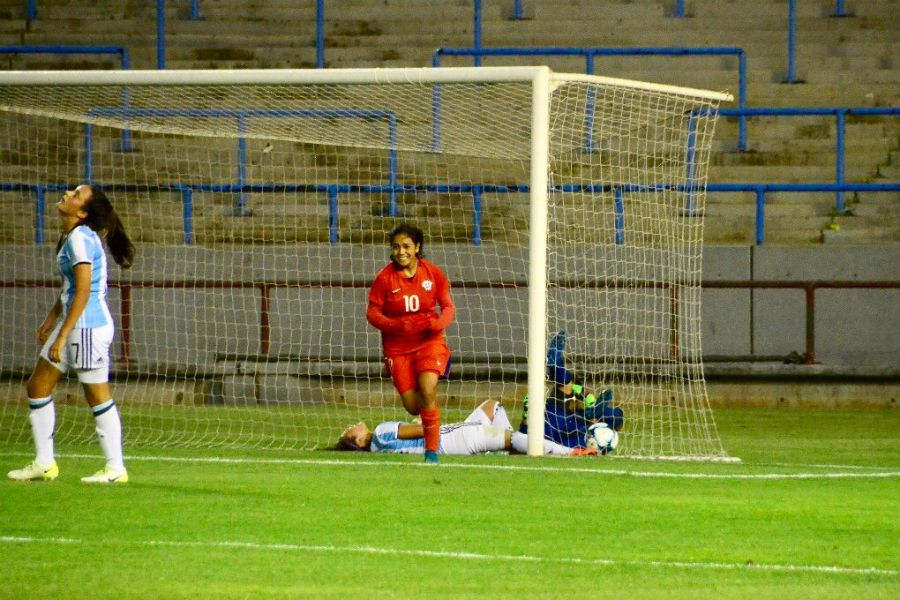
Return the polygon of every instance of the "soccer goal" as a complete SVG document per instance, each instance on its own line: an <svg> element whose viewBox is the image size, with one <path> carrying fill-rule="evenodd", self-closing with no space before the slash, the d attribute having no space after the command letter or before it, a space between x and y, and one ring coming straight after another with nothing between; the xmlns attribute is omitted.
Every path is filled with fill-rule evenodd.
<svg viewBox="0 0 900 600"><path fill-rule="evenodd" d="M35 331L59 292L54 253L58 233L56 201L64 189L85 182L106 190L138 249L134 268L125 272L111 265L109 299L117 327L111 387L123 419L125 445L310 449L330 447L348 423L408 419L382 366L379 334L364 320L368 288L378 269L389 261L387 233L402 220L425 230L424 254L443 268L452 282L458 317L447 333L452 352L451 376L439 389L444 422L459 419L485 399L502 399L517 427L528 395L529 453L541 452L545 394L549 393L547 346L551 337L565 331L565 368L590 389L610 389L624 413L619 456L727 460L708 402L701 357L701 247L706 177L718 103L731 98L725 94L591 76L552 73L547 67L234 71L0 72L0 196L2 203L0 282L0 432L10 441L26 442L30 435L23 386L39 351ZM94 425L73 377L57 390L57 445L90 442Z"/></svg>

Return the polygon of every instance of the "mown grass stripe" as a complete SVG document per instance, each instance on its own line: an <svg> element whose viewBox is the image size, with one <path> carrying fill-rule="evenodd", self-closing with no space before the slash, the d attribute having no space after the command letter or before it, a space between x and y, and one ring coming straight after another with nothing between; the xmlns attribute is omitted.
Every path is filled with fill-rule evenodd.
<svg viewBox="0 0 900 600"><path fill-rule="evenodd" d="M0 541L7 544L26 543L48 543L72 545L96 545L110 543L134 545L148 547L159 546L163 547L230 548L245 550L346 553L460 560L475 560L511 562L558 563L598 566L654 567L676 569L738 570L776 572L803 572L842 575L875 575L893 577L900 575L900 571L870 567L846 567L830 565L800 565L674 561L650 561L565 557L547 557L528 555L491 554L471 552L428 550L408 550L367 546L339 546L307 544L262 543L229 541L118 540L88 541L69 538L0 536Z"/></svg>
<svg viewBox="0 0 900 600"><path fill-rule="evenodd" d="M871 472L775 473L691 473L587 467L562 467L542 465L505 465L477 463L444 462L437 467L418 462L381 461L368 456L357 459L308 459L241 457L191 457L128 455L125 461L172 462L206 464L245 464L384 467L398 467L456 469L475 469L532 472L546 472L613 475L649 478L739 480L842 479L878 479L900 477L900 470L887 470ZM92 454L60 454L57 458L98 458ZM0 453L0 456L32 456L26 453ZM572 459L582 461L593 459Z"/></svg>

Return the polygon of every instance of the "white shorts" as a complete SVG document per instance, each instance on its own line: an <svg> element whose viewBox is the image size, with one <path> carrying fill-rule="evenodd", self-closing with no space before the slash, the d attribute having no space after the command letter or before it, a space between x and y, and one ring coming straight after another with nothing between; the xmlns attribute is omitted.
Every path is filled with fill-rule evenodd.
<svg viewBox="0 0 900 600"><path fill-rule="evenodd" d="M495 400L493 401L494 411L494 417L490 419L483 409L483 405L479 405L465 420L466 423L479 423L486 426L491 426L512 431L513 429L502 402Z"/></svg>
<svg viewBox="0 0 900 600"><path fill-rule="evenodd" d="M465 422L445 425L441 427L440 447L439 452L446 455L472 455L486 452L504 450L506 430L496 427L485 425L479 422Z"/></svg>
<svg viewBox="0 0 900 600"><path fill-rule="evenodd" d="M76 328L70 333L61 353L60 362L56 363L50 360L48 353L50 347L56 340L62 325L61 320L48 338L39 355L63 373L67 373L69 369L75 370L78 380L82 383L107 383L109 378L109 352L114 336L114 325L109 325L93 328Z"/></svg>

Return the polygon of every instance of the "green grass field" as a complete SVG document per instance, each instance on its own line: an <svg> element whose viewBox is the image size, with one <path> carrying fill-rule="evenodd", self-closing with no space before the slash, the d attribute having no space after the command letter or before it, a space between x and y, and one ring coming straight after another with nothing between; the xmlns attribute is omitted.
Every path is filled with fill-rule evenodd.
<svg viewBox="0 0 900 600"><path fill-rule="evenodd" d="M58 447L61 476L55 483L0 483L0 596L11 598L343 598L366 597L403 598L900 598L900 410L735 410L715 411L725 448L742 464L648 462L610 458L542 459L513 456L444 457L439 467L425 467L418 457L354 455L339 453L127 448L130 484L96 488L79 484L79 477L102 466L97 446ZM4 473L31 460L31 444L0 445Z"/></svg>

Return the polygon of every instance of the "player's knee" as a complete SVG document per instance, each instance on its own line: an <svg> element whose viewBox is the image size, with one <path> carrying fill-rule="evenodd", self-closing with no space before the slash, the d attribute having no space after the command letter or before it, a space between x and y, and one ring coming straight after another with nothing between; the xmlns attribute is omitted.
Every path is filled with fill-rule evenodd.
<svg viewBox="0 0 900 600"><path fill-rule="evenodd" d="M410 390L401 394L401 401L409 414L414 415L418 415L422 407L419 395L416 390Z"/></svg>
<svg viewBox="0 0 900 600"><path fill-rule="evenodd" d="M437 397L437 387L436 383L432 383L428 382L430 383L425 383L419 387L419 395L423 402L428 403L432 403L436 401Z"/></svg>
<svg viewBox="0 0 900 600"><path fill-rule="evenodd" d="M48 362L40 359L36 368L25 385L27 397L32 398L44 397L50 395L60 377L56 368Z"/></svg>
<svg viewBox="0 0 900 600"><path fill-rule="evenodd" d="M496 411L496 407L501 403L497 400L487 400L482 402L479 408L487 417L489 421L493 421Z"/></svg>

